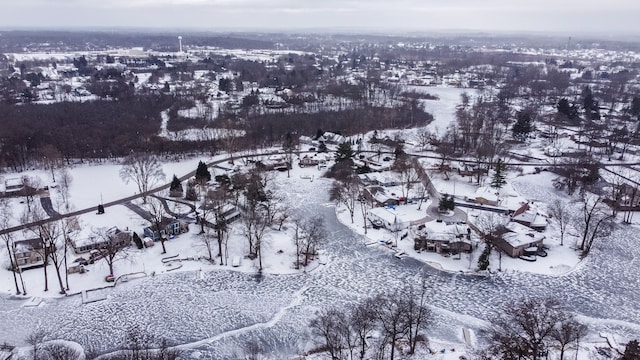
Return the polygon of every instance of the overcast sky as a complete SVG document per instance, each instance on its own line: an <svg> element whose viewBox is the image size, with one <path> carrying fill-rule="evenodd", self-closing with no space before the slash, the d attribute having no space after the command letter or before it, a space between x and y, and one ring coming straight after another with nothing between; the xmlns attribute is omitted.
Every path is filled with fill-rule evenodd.
<svg viewBox="0 0 640 360"><path fill-rule="evenodd" d="M0 14L0 27L6 28L19 27L108 27L191 28L205 30L299 30L308 29L380 31L445 30L523 31L575 33L586 32L604 35L623 32L636 34L640 32L640 0L394 0L10 0L2 3Z"/></svg>

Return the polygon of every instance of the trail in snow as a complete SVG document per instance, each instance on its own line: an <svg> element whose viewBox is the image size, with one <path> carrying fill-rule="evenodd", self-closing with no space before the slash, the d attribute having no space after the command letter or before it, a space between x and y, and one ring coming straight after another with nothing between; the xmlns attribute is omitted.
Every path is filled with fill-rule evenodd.
<svg viewBox="0 0 640 360"><path fill-rule="evenodd" d="M277 312L274 315L269 321L261 323L256 323L252 325L222 333L207 339L203 339L195 342L179 345L174 348L178 349L194 349L204 345L210 344L225 338L235 336L255 330L273 327L274 325L278 323L288 310L294 307L299 306L302 302L304 293L310 288L306 286L293 293L293 298L290 304L282 308Z"/></svg>

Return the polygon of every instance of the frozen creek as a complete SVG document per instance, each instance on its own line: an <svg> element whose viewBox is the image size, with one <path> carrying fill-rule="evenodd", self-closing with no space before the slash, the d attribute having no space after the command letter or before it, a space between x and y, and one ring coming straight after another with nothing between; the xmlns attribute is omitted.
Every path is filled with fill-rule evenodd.
<svg viewBox="0 0 640 360"><path fill-rule="evenodd" d="M273 358L302 352L310 344L306 326L317 310L352 303L381 292L391 292L408 284L420 282L421 274L425 274L431 289L430 297L435 317L429 336L456 342L462 342L460 329L464 326L473 329L482 340L481 328L490 314L524 296L554 295L569 309L590 325L592 331L606 331L629 337L640 337L640 291L637 286L640 269L640 235L635 227L621 225L607 238L597 243L588 259L566 276L547 276L513 272L485 276L470 276L440 272L409 258L397 260L386 249L366 247L362 238L337 221L334 207L326 205L328 188L319 181L312 189L283 184L288 189L287 200L299 213L324 216L329 236L323 247L328 263L304 275L266 275L258 278L255 274L224 271L210 271L197 281L193 271L146 278L123 284L109 291L107 300L83 305L79 296L50 300L35 308L22 308L23 300L13 300L7 296L0 298L0 339L19 344L36 328L42 328L53 336L74 341L100 352L108 352L122 344L126 330L135 327L151 334L164 336L188 351L197 351L205 358L226 359L242 355L243 344L256 340ZM548 195L527 184L522 184L519 190L540 198Z"/></svg>

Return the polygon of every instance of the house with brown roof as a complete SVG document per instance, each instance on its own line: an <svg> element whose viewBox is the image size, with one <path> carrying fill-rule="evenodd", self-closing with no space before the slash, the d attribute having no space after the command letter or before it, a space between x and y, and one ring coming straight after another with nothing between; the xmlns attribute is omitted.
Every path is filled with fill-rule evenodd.
<svg viewBox="0 0 640 360"><path fill-rule="evenodd" d="M512 216L512 220L518 223L533 229L537 231L544 231L548 225L547 218L536 211L536 209L531 206L530 203L526 203L516 210Z"/></svg>
<svg viewBox="0 0 640 360"><path fill-rule="evenodd" d="M471 229L465 224L448 224L440 221L431 221L411 229L411 234L414 240L414 249L417 251L427 251L445 254L456 254L464 252L469 253L472 251Z"/></svg>
<svg viewBox="0 0 640 360"><path fill-rule="evenodd" d="M530 228L515 222L510 222L495 233L492 237L493 242L498 248L511 257L518 257L523 255L527 255L532 253L536 253L543 248L543 243L545 236L538 232Z"/></svg>

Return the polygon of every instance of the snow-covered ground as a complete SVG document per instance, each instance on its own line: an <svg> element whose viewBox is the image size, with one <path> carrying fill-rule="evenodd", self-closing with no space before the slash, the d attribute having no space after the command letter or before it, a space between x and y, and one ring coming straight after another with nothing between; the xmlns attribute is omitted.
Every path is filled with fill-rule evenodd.
<svg viewBox="0 0 640 360"><path fill-rule="evenodd" d="M640 297L636 286L640 252L635 244L640 240L636 226L619 225L607 238L595 245L591 255L571 271L559 271L562 275L535 274L527 271L503 271L488 275L461 274L442 271L410 257L398 260L388 248L365 245L371 241L340 222L345 215L328 202L329 180L322 179L317 168L295 168L290 177L278 172L275 181L297 216L321 215L325 220L329 235L322 247L322 260L309 271L299 273L290 268L290 257L277 251L285 250L287 236L271 235L264 250L265 274L257 275L254 263L245 259L238 269L191 260L172 265L183 267L173 272L160 262L160 244L140 252L136 262L116 262L117 272L144 271L149 275L91 294L104 300L84 305L81 295L45 299L36 307L24 307L26 299L6 294L0 298L0 312L3 320L0 329L0 338L19 345L36 328L43 329L53 337L75 341L85 346L91 345L101 352L115 349L129 328L138 327L167 338L189 353L207 358L226 358L238 356L247 342L258 341L269 357L275 359L314 348L306 329L308 322L317 310L354 303L381 292L391 292L426 277L430 289L430 302L435 317L428 334L437 353L423 358L454 359L466 352L461 328L466 327L479 337L473 346L483 342L482 331L490 314L524 296L543 296L554 294L596 334L600 332L613 333L623 343L640 335ZM531 175L511 181L524 196L542 201L558 194L543 181ZM197 246L197 228L166 243L169 255L180 254L180 258L205 254L204 249ZM90 273L71 275L72 292L84 286L101 287L106 269L99 263L90 266ZM114 221L130 221L130 226L141 226L140 221L120 207L111 207L105 215L120 214ZM475 261L446 259L468 270ZM2 290L11 290L12 280L3 275ZM98 215L87 214L82 222L93 223ZM242 237L235 234L230 241L246 242ZM96 166L92 180L103 176ZM36 285L28 285L31 293L39 295ZM78 175L75 183L80 189L85 187ZM35 278L42 276L40 270L30 270ZM195 161L184 169L185 173L195 168ZM112 186L122 188L119 178ZM503 257L503 270L510 266ZM591 342L602 340L593 334ZM437 260L444 268L444 257ZM53 278L49 286L55 290Z"/></svg>
<svg viewBox="0 0 640 360"><path fill-rule="evenodd" d="M421 100L424 110L434 116L434 121L427 126L427 129L433 132L438 132L441 136L448 126L455 121L455 115L456 107L460 102L460 98L463 93L467 93L470 97L472 103L475 97L479 93L478 90L467 88L462 88L443 86L428 87L412 86L408 86L407 89L418 92L422 92L437 96L439 100Z"/></svg>

